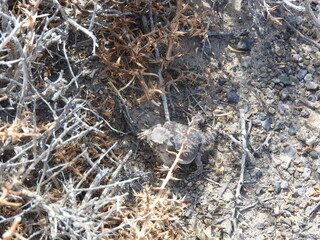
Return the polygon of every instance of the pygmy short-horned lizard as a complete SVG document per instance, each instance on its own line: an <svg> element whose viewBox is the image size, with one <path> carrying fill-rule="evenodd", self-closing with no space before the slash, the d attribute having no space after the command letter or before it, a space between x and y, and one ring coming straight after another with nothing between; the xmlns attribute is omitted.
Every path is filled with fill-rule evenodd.
<svg viewBox="0 0 320 240"><path fill-rule="evenodd" d="M216 138L217 133L207 134L198 129L197 124L192 124L189 126L185 125L175 122L171 121L167 121L162 125L158 124L138 134L138 139L145 139L150 146L154 151L160 158L165 165L170 166L172 165L174 161L176 156L170 152L178 152L185 140L186 145L183 152L181 156L181 161L178 163L185 164L189 164L194 161L197 166L197 170L196 175L202 172L203 165L201 159L204 152L207 151L209 146L213 144Z"/></svg>

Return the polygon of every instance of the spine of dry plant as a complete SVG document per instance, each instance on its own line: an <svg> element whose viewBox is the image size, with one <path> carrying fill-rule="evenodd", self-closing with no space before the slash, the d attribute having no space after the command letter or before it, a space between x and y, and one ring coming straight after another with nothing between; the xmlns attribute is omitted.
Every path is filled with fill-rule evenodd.
<svg viewBox="0 0 320 240"><path fill-rule="evenodd" d="M13 222L11 226L2 236L2 240L11 240L14 236L16 230L18 226L21 221L22 218L20 217L16 217Z"/></svg>

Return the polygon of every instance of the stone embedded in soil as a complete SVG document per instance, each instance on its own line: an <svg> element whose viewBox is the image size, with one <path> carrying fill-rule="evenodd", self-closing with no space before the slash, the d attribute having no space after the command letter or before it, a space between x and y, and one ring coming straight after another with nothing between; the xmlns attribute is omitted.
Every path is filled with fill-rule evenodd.
<svg viewBox="0 0 320 240"><path fill-rule="evenodd" d="M309 146L313 145L314 144L318 141L318 137L317 136L313 136L311 137L306 140L306 144Z"/></svg>
<svg viewBox="0 0 320 240"><path fill-rule="evenodd" d="M309 168L305 167L303 172L302 176L304 179L305 180L309 180L311 176L312 170Z"/></svg>
<svg viewBox="0 0 320 240"><path fill-rule="evenodd" d="M246 68L247 68L251 67L252 63L252 57L250 56L245 56L243 59L242 66Z"/></svg>
<svg viewBox="0 0 320 240"><path fill-rule="evenodd" d="M283 181L282 183L281 181L281 189L288 189L289 187L289 183L287 181Z"/></svg>
<svg viewBox="0 0 320 240"><path fill-rule="evenodd" d="M294 124L290 124L288 131L288 134L291 136L296 135L297 129L297 128Z"/></svg>
<svg viewBox="0 0 320 240"><path fill-rule="evenodd" d="M261 178L263 174L262 175L262 171L260 169L256 169L254 173L254 174L256 178Z"/></svg>
<svg viewBox="0 0 320 240"><path fill-rule="evenodd" d="M237 104L239 100L239 96L237 92L235 91L229 91L227 94L227 101L230 103Z"/></svg>
<svg viewBox="0 0 320 240"><path fill-rule="evenodd" d="M312 74L307 74L304 78L304 79L307 83L309 81L313 81L314 79Z"/></svg>
<svg viewBox="0 0 320 240"><path fill-rule="evenodd" d="M281 183L277 181L275 182L272 183L272 184L274 188L274 192L277 194L279 194L281 190Z"/></svg>
<svg viewBox="0 0 320 240"><path fill-rule="evenodd" d="M264 121L263 126L263 127L265 131L269 131L271 129L272 119L271 117L266 117L268 118Z"/></svg>
<svg viewBox="0 0 320 240"><path fill-rule="evenodd" d="M296 169L295 167L289 167L287 170L289 174L293 175L295 173Z"/></svg>
<svg viewBox="0 0 320 240"><path fill-rule="evenodd" d="M312 81L307 81L305 84L306 89L309 90L317 90L319 88L319 84L316 83Z"/></svg>
<svg viewBox="0 0 320 240"><path fill-rule="evenodd" d="M294 62L298 62L302 61L302 57L298 54L293 54L291 58L292 61Z"/></svg>
<svg viewBox="0 0 320 240"><path fill-rule="evenodd" d="M280 99L283 100L289 99L289 98L291 95L288 89L289 88L284 88L280 91L279 95L280 93Z"/></svg>
<svg viewBox="0 0 320 240"><path fill-rule="evenodd" d="M303 196L304 196L307 190L306 188L302 187L297 190L297 194L302 197Z"/></svg>
<svg viewBox="0 0 320 240"><path fill-rule="evenodd" d="M249 51L250 50L253 43L253 41L254 40L250 39L242 38L244 39L240 39L240 41L238 43L236 48L239 50Z"/></svg>
<svg viewBox="0 0 320 240"><path fill-rule="evenodd" d="M309 154L312 159L318 159L319 157L319 153L316 151L311 151Z"/></svg>
<svg viewBox="0 0 320 240"><path fill-rule="evenodd" d="M307 74L307 70L305 69L300 69L296 76L298 80L300 80L304 79L304 78Z"/></svg>
<svg viewBox="0 0 320 240"><path fill-rule="evenodd" d="M300 114L302 118L303 117L306 118L310 116L310 114L308 110L304 108L304 110L303 108Z"/></svg>
<svg viewBox="0 0 320 240"><path fill-rule="evenodd" d="M291 146L289 146L291 145L287 146L283 149L283 153L286 153L289 157L294 158L297 154L297 150Z"/></svg>
<svg viewBox="0 0 320 240"><path fill-rule="evenodd" d="M284 130L285 128L285 124L281 122L277 122L274 130L277 131Z"/></svg>
<svg viewBox="0 0 320 240"><path fill-rule="evenodd" d="M316 71L315 67L313 65L309 65L307 68L307 71L312 74L314 74Z"/></svg>
<svg viewBox="0 0 320 240"><path fill-rule="evenodd" d="M260 230L266 229L265 228L265 227L264 223L259 223L255 225L255 229L256 228Z"/></svg>
<svg viewBox="0 0 320 240"><path fill-rule="evenodd" d="M289 76L286 74L281 74L279 77L273 80L275 83L281 83L286 86L290 85L292 84L289 79Z"/></svg>

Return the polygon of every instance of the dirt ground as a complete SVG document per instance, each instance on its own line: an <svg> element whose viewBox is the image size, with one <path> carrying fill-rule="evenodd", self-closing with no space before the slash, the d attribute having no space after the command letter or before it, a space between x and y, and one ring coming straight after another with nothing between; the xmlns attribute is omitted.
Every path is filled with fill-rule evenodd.
<svg viewBox="0 0 320 240"><path fill-rule="evenodd" d="M320 151L319 141L320 125L319 103L320 59L319 48L307 42L285 24L278 25L270 21L262 21L257 24L252 21L260 21L250 14L250 10L244 6L241 12L236 12L227 7L221 17L217 16L209 20L220 22L218 31L244 33L240 38L229 36L210 36L205 40L197 38L185 38L183 49L190 53L177 61L177 66L184 64L201 76L201 82L191 83L179 88L180 92L170 91L174 97L172 101L180 110L170 108L172 119L176 121L186 123L187 117L198 112L204 115L211 124L221 123L221 130L241 140L242 131L239 111L243 108L245 115L247 147L253 156L245 165L241 195L237 197L237 188L239 184L242 166L242 150L226 136L220 136L215 147L205 160L205 173L196 179L188 180L188 176L196 168L183 166L176 177L186 180L171 182L169 191L186 197L188 205L180 221L181 226L189 235L188 239L320 239L320 216L313 210L319 205ZM156 123L163 123L164 119L161 109L151 103L143 108L144 116L139 118L143 123L140 128L152 126ZM141 147L133 164L133 168L137 163L154 161L156 157ZM287 16L291 23L304 32L308 24L305 16ZM189 3L201 14L210 5L210 1L193 1ZM250 45L249 51L235 51L241 38ZM142 113L137 110L133 110L133 118ZM283 16L284 12L279 10L276 14ZM149 166L142 171L149 171Z"/></svg>
<svg viewBox="0 0 320 240"><path fill-rule="evenodd" d="M239 12L227 1L191 0L187 1L83 1L66 1L62 3L43 1L40 5L14 1L2 5L0 44L1 115L0 184L2 190L0 200L0 233L4 240L8 234L16 239L208 239L320 239L320 29L309 14L302 10L310 1L243 1ZM176 168L170 177L170 166L164 166L159 157L146 141L137 138L141 131L170 120L187 125L199 113L204 120L200 127L201 131L208 134L218 131L218 136L203 155L204 170L196 176L196 162ZM311 0L311 10L320 18L320 3ZM164 112L163 95L167 99L168 113ZM9 27L17 36L5 32ZM95 40L100 45L95 50ZM152 24L147 20L154 19Z"/></svg>

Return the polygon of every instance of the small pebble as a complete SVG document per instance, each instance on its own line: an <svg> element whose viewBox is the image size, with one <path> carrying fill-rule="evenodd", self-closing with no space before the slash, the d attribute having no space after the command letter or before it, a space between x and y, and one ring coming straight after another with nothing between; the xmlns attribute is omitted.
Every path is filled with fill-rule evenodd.
<svg viewBox="0 0 320 240"><path fill-rule="evenodd" d="M266 229L265 228L265 227L264 223L259 223L255 225L255 229L256 228L260 230Z"/></svg>
<svg viewBox="0 0 320 240"><path fill-rule="evenodd" d="M258 195L260 195L264 193L263 188L259 187L255 190L255 194Z"/></svg>
<svg viewBox="0 0 320 240"><path fill-rule="evenodd" d="M272 119L271 117L266 117L268 118L264 121L263 126L263 127L265 131L269 131L271 129Z"/></svg>
<svg viewBox="0 0 320 240"><path fill-rule="evenodd" d="M274 98L274 92L269 88L266 89L266 94L267 98L272 99Z"/></svg>
<svg viewBox="0 0 320 240"><path fill-rule="evenodd" d="M257 118L262 121L264 121L267 117L266 113L262 112L258 112L257 114Z"/></svg>
<svg viewBox="0 0 320 240"><path fill-rule="evenodd" d="M291 136L296 135L297 129L294 124L290 124L288 131L289 135Z"/></svg>
<svg viewBox="0 0 320 240"><path fill-rule="evenodd" d="M277 205L274 209L274 213L275 215L279 215L280 213L279 205L278 207Z"/></svg>
<svg viewBox="0 0 320 240"><path fill-rule="evenodd" d="M319 157L319 153L316 151L311 151L309 154L312 159L318 159Z"/></svg>
<svg viewBox="0 0 320 240"><path fill-rule="evenodd" d="M252 63L252 57L248 56L245 56L243 59L242 66L246 68L247 68L251 67Z"/></svg>
<svg viewBox="0 0 320 240"><path fill-rule="evenodd" d="M291 173L291 175L295 173L296 169L295 167L289 167L287 170L290 175Z"/></svg>
<svg viewBox="0 0 320 240"><path fill-rule="evenodd" d="M281 221L285 224L289 226L293 225L292 224L291 220L288 218L282 218Z"/></svg>
<svg viewBox="0 0 320 240"><path fill-rule="evenodd" d="M302 117L306 118L310 116L310 114L308 110L306 109L302 109L301 113L301 117Z"/></svg>
<svg viewBox="0 0 320 240"><path fill-rule="evenodd" d="M289 183L287 181L283 181L282 183L281 181L281 189L288 189L289 187Z"/></svg>
<svg viewBox="0 0 320 240"><path fill-rule="evenodd" d="M229 91L227 94L227 100L228 102L233 104L237 104L239 100L239 96L237 92L235 91Z"/></svg>
<svg viewBox="0 0 320 240"><path fill-rule="evenodd" d="M319 84L316 83L312 81L306 81L305 86L307 90L317 90L319 88Z"/></svg>
<svg viewBox="0 0 320 240"><path fill-rule="evenodd" d="M249 51L251 48L253 41L252 39L242 38L244 39L240 39L240 41L238 43L236 48L239 50Z"/></svg>
<svg viewBox="0 0 320 240"><path fill-rule="evenodd" d="M280 99L283 100L289 99L290 95L291 95L288 89L286 88L285 88L281 90L279 94L280 94Z"/></svg>
<svg viewBox="0 0 320 240"><path fill-rule="evenodd" d="M302 188L304 187L300 188L297 190L298 195L302 197L303 196L304 196L307 190L305 189L307 188Z"/></svg>
<svg viewBox="0 0 320 240"><path fill-rule="evenodd" d="M279 123L276 123L275 129L273 130L278 131L285 129L285 124L281 122L277 122Z"/></svg>
<svg viewBox="0 0 320 240"><path fill-rule="evenodd" d="M293 62L298 62L302 61L302 59L300 55L298 54L294 54L294 56L293 54L291 58Z"/></svg>
<svg viewBox="0 0 320 240"><path fill-rule="evenodd" d="M289 79L289 76L287 74L283 74L278 77L278 78L282 84L286 85L284 86L291 85L291 83Z"/></svg>
<svg viewBox="0 0 320 240"><path fill-rule="evenodd" d="M261 74L262 73L266 73L268 69L266 66L262 66L260 69Z"/></svg>
<svg viewBox="0 0 320 240"><path fill-rule="evenodd" d="M314 66L313 65L309 65L307 68L307 70L309 73L314 74L316 70Z"/></svg>
<svg viewBox="0 0 320 240"><path fill-rule="evenodd" d="M262 176L262 171L260 169L256 169L254 173L255 177L257 178L261 178Z"/></svg>
<svg viewBox="0 0 320 240"><path fill-rule="evenodd" d="M275 190L273 191L277 194L279 194L281 190L281 183L279 182L273 182L272 184Z"/></svg>
<svg viewBox="0 0 320 240"><path fill-rule="evenodd" d="M304 79L304 78L307 74L307 70L305 69L300 69L297 75L296 76L298 80L300 80Z"/></svg>
<svg viewBox="0 0 320 240"><path fill-rule="evenodd" d="M313 145L314 144L318 141L318 137L316 136L312 136L312 137L306 140L306 144L309 146Z"/></svg>
<svg viewBox="0 0 320 240"><path fill-rule="evenodd" d="M270 114L274 114L276 112L275 108L271 107L270 108L269 106L268 111Z"/></svg>
<svg viewBox="0 0 320 240"><path fill-rule="evenodd" d="M305 180L309 180L311 175L312 171L310 168L305 167L303 172L302 176L304 179Z"/></svg>
<svg viewBox="0 0 320 240"><path fill-rule="evenodd" d="M314 79L312 74L307 74L304 79L306 82L309 81L313 81Z"/></svg>

